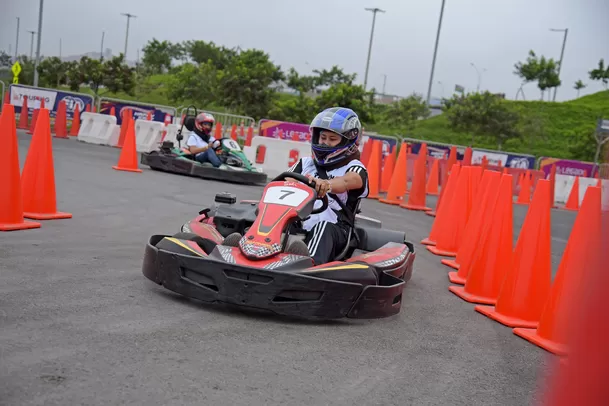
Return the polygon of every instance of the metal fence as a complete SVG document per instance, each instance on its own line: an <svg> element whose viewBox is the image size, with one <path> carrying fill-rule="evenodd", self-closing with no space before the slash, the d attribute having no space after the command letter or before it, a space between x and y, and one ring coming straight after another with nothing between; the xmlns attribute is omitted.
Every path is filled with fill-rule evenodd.
<svg viewBox="0 0 609 406"><path fill-rule="evenodd" d="M252 126L255 127L256 125L255 119L251 117L227 113L219 112L203 109L197 109L198 112L204 112L213 115L216 123L221 123L222 125L223 135L230 134L231 128L233 124L239 127L243 124L245 128ZM180 117L176 118L176 123L181 123L181 117L185 115L189 107L184 107L180 112Z"/></svg>

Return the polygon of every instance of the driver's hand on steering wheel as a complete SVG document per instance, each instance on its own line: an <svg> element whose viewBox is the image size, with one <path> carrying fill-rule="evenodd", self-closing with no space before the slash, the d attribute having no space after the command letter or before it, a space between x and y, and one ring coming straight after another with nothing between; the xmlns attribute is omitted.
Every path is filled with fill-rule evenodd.
<svg viewBox="0 0 609 406"><path fill-rule="evenodd" d="M331 192L332 188L331 187L330 181L328 180L317 178L311 175L307 175L310 184L315 184L315 189L317 193L318 197L323 198L326 194L327 193Z"/></svg>
<svg viewBox="0 0 609 406"><path fill-rule="evenodd" d="M219 148L221 145L221 141L219 140L214 140L211 144L211 148L215 150Z"/></svg>

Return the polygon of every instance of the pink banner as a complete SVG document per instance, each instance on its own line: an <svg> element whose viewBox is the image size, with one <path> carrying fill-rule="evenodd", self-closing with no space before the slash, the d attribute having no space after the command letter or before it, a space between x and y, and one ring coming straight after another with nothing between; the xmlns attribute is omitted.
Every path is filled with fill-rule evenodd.
<svg viewBox="0 0 609 406"><path fill-rule="evenodd" d="M260 131L258 135L273 138L278 138L305 142L310 141L309 125L298 123L287 122L264 119L260 120Z"/></svg>

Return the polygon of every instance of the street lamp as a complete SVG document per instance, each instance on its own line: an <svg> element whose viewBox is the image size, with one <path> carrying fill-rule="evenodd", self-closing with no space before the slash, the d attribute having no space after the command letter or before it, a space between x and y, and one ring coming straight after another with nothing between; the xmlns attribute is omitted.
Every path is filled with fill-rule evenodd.
<svg viewBox="0 0 609 406"><path fill-rule="evenodd" d="M374 33L376 16L378 12L386 13L385 12L385 11L381 9L377 8L367 8L364 10L369 11L373 12L373 19L370 37L369 47L366 68L364 82L364 90L366 90L368 77L370 59Z"/></svg>
<svg viewBox="0 0 609 406"><path fill-rule="evenodd" d="M429 105L430 103L432 87L434 74L437 55L442 24L443 16L445 5L445 0L442 0L441 8L438 25L434 51L433 57L430 77L429 82L427 96L427 104Z"/></svg>
<svg viewBox="0 0 609 406"><path fill-rule="evenodd" d="M39 77L38 68L40 61L41 36L42 29L43 13L43 6L44 0L40 0L39 8L38 35L37 44L36 59L34 69L34 77L33 86L36 87L38 86Z"/></svg>
<svg viewBox="0 0 609 406"><path fill-rule="evenodd" d="M558 76L560 80L560 74L563 63L563 60L566 43L568 34L568 28L564 29L550 29L550 31L557 32L564 32L564 35L562 47L560 60L558 68ZM553 101L557 100L556 99L557 91L557 87L555 87L553 98Z"/></svg>
<svg viewBox="0 0 609 406"><path fill-rule="evenodd" d="M20 23L20 19L21 18L17 17L17 26L16 37L15 54L15 58L14 62L17 62L18 58L18 53L19 39Z"/></svg>
<svg viewBox="0 0 609 406"><path fill-rule="evenodd" d="M130 19L132 18L136 18L138 17L129 13L122 13L120 14L127 17L127 21L126 34L125 40L124 57L126 63L127 53L128 39L129 33Z"/></svg>
<svg viewBox="0 0 609 406"><path fill-rule="evenodd" d="M34 59L33 58L33 54L34 40L34 35L37 33L34 31L25 31L31 34L30 54L30 60Z"/></svg>
<svg viewBox="0 0 609 406"><path fill-rule="evenodd" d="M469 64L476 70L476 71L478 75L477 91L479 94L482 73L486 72L488 70L485 68L483 68L481 73L480 71L473 62Z"/></svg>

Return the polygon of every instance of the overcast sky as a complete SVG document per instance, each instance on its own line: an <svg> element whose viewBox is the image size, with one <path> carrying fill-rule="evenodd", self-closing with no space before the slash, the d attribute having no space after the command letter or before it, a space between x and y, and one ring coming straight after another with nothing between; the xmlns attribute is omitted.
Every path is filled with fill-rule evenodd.
<svg viewBox="0 0 609 406"><path fill-rule="evenodd" d="M387 75L386 92L404 96L414 92L426 95L442 0L171 0L45 0L41 50L43 55L58 55L61 37L63 56L99 51L103 31L105 31L105 46L117 54L124 49L126 18L120 13L131 13L137 16L131 23L127 58L135 60L137 51L151 38L176 42L193 39L210 41L230 47L259 48L269 53L273 61L286 70L292 66L302 73L308 73L315 68L328 68L335 64L350 73L357 73L359 82L363 83L373 13L365 11L365 7L378 7L387 11L377 15L368 86L382 90L383 74ZM602 90L602 86L589 81L587 72L595 67L602 56L609 63L609 0L447 0L445 9L432 96L451 96L456 83L475 91L479 79L472 62L482 71L481 89L505 93L510 100L515 97L520 81L512 72L515 62L526 59L529 49L558 60L564 34L549 31L550 28L570 28L557 100L575 99L574 81L581 79L588 84L582 95ZM30 38L29 30L37 31L39 0L0 0L0 48L14 53L17 17L21 18L20 53L29 54ZM541 95L533 83L524 88L528 99L538 99Z"/></svg>

